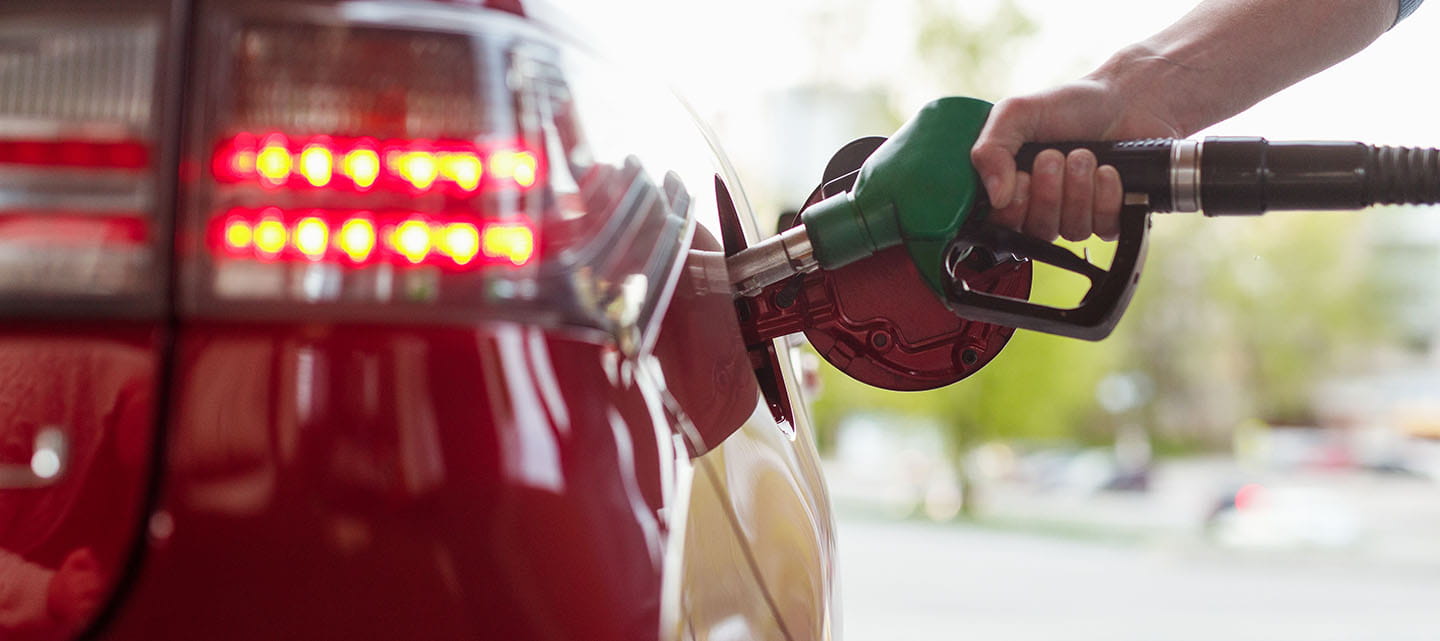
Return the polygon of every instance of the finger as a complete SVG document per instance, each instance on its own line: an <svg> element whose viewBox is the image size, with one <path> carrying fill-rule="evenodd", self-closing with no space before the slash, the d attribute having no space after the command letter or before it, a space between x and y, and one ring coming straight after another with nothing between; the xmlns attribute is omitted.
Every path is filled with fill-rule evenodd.
<svg viewBox="0 0 1440 641"><path fill-rule="evenodd" d="M1009 206L1016 193L1017 172L1014 157L1024 143L1034 138L1036 111L1030 101L1024 98L1012 98L1001 101L993 108L971 152L972 163L981 177L994 208L1003 209Z"/></svg>
<svg viewBox="0 0 1440 641"><path fill-rule="evenodd" d="M1053 240L1058 236L1060 208L1062 203L1065 157L1059 150L1047 149L1037 155L1033 164L1030 191L1030 202L1023 226L1024 232L1042 240Z"/></svg>
<svg viewBox="0 0 1440 641"><path fill-rule="evenodd" d="M1026 211L1029 201L1029 192L1031 180L1030 175L1026 172L1017 172L1015 182L1015 193L1008 206L1002 209L994 210L989 217L989 221L1016 231L1020 231L1026 216Z"/></svg>
<svg viewBox="0 0 1440 641"><path fill-rule="evenodd" d="M1015 194L1016 168L1013 153L1004 145L982 141L972 149L971 156L972 162L981 176L992 207L1002 209L1009 206Z"/></svg>
<svg viewBox="0 0 1440 641"><path fill-rule="evenodd" d="M1119 213L1123 199L1123 188L1118 171L1112 166L1106 165L1098 168L1095 173L1093 216L1093 232L1105 240L1111 242L1119 236Z"/></svg>
<svg viewBox="0 0 1440 641"><path fill-rule="evenodd" d="M1062 209L1059 222L1059 232L1062 237L1071 241L1083 241L1091 235L1095 170L1097 161L1093 153L1087 149L1077 149L1067 154L1064 181Z"/></svg>

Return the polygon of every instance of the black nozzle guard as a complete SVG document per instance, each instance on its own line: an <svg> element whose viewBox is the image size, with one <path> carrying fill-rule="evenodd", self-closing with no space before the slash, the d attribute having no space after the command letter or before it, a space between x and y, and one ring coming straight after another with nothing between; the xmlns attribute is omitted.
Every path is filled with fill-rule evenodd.
<svg viewBox="0 0 1440 641"><path fill-rule="evenodd" d="M1104 339L1111 333L1128 306L1139 280L1147 249L1151 207L1147 205L1125 205L1119 215L1120 231L1114 258L1107 271L1067 249L993 223L974 221L950 244L950 255L961 255L979 248L1001 258L1039 261L1083 276L1091 282L1090 289L1075 308L1059 308L972 290L963 279L952 274L947 293L947 303L957 315L972 320L1093 341Z"/></svg>

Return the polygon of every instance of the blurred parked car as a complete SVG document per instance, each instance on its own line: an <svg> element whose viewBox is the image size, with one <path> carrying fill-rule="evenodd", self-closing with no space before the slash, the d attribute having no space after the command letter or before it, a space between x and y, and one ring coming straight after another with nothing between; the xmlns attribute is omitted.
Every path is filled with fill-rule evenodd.
<svg viewBox="0 0 1440 641"><path fill-rule="evenodd" d="M784 342L743 342L723 258L758 238L752 214L728 164L683 106L641 72L610 64L574 37L553 8L529 1L315 0L9 0L0 6L0 639L351 639L831 639L836 633L832 514Z"/></svg>
<svg viewBox="0 0 1440 641"><path fill-rule="evenodd" d="M1346 548L1358 542L1362 534L1362 524L1358 511L1332 491L1315 487L1273 487L1252 483L1224 493L1205 520L1206 531L1211 541L1226 547L1261 549Z"/></svg>

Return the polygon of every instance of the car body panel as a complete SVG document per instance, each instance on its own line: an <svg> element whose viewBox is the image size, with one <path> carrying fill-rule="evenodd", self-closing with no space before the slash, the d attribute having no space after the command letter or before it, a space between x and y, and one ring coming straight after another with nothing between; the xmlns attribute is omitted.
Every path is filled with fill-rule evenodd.
<svg viewBox="0 0 1440 641"><path fill-rule="evenodd" d="M137 533L151 473L150 458L154 438L156 393L160 379L162 331L146 324L0 324L0 467L4 471L0 486L0 629L5 639L58 639L82 627L117 582L127 562ZM57 430L63 437L53 478L37 478L36 436L45 430Z"/></svg>
<svg viewBox="0 0 1440 641"><path fill-rule="evenodd" d="M688 194L689 244L667 283L655 283L657 319L640 340L589 329L476 314L424 322L336 319L277 302L264 319L192 313L171 300L173 316L160 323L0 324L0 463L22 464L39 425L73 427L74 465L51 491L96 497L36 500L29 489L0 489L0 548L44 570L22 596L32 607L51 598L51 576L75 550L94 549L103 586L75 621L29 630L8 625L0 602L0 639L66 639L98 611L89 636L104 639L406 638L449 639L834 639L833 525L808 424L787 359L773 360L770 373L789 384L763 390L739 331L719 239L722 224L739 224L753 242L755 221L725 159L693 129L672 137L668 128L691 117L674 102L652 137L689 141L682 171L665 173L666 195ZM610 96L612 110L636 103L633 115L656 112L653 94ZM741 206L721 207L714 181L723 179ZM0 585L16 584L28 570L8 571L0 551ZM176 15L220 5L179 2ZM39 517L61 523L51 531L35 530ZM451 4L446 11L488 11Z"/></svg>
<svg viewBox="0 0 1440 641"><path fill-rule="evenodd" d="M657 512L668 489L661 473L671 439L642 394L607 375L608 348L517 324L491 324L471 329L278 325L189 324L179 335L164 485L144 565L107 638L402 637L423 628L428 638L644 638L654 633L665 526Z"/></svg>

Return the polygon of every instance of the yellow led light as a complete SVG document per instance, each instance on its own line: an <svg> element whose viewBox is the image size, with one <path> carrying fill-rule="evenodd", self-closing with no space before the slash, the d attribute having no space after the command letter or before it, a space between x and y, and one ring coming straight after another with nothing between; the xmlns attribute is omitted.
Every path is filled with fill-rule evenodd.
<svg viewBox="0 0 1440 641"><path fill-rule="evenodd" d="M529 187L534 184L537 176L538 162L534 154L527 152L520 152L515 154L516 164L513 173L513 177L516 183L522 187Z"/></svg>
<svg viewBox="0 0 1440 641"><path fill-rule="evenodd" d="M432 249L431 231L428 225L421 221L410 220L402 223L395 229L391 243L395 250L412 263L420 263L428 256Z"/></svg>
<svg viewBox="0 0 1440 641"><path fill-rule="evenodd" d="M465 265L471 262L480 251L480 235L475 225L467 223L453 223L446 226L442 237L443 241L443 251L447 254L459 265Z"/></svg>
<svg viewBox="0 0 1440 641"><path fill-rule="evenodd" d="M319 260L324 257L329 241L329 229L327 224L322 220L316 217L307 217L302 219L296 224L293 239L294 246L304 255L311 260Z"/></svg>
<svg viewBox="0 0 1440 641"><path fill-rule="evenodd" d="M420 190L428 189L435 181L438 175L438 170L435 156L427 152L412 151L402 154L398 160L396 169L400 176Z"/></svg>
<svg viewBox="0 0 1440 641"><path fill-rule="evenodd" d="M439 168L442 175L465 191L473 191L478 188L482 172L481 162L475 154L463 153L443 153L439 158Z"/></svg>
<svg viewBox="0 0 1440 641"><path fill-rule="evenodd" d="M342 171L352 180L356 187L363 189L369 188L375 183L380 171L379 155L372 149L353 149L345 155L342 162Z"/></svg>
<svg viewBox="0 0 1440 641"><path fill-rule="evenodd" d="M273 184L278 185L285 183L289 178L292 168L292 156L282 142L268 142L257 155L255 161L256 169L265 180Z"/></svg>
<svg viewBox="0 0 1440 641"><path fill-rule="evenodd" d="M333 154L329 149L316 145L310 145L303 150L300 156L300 172L312 186L321 187L326 185L331 181L333 170Z"/></svg>
<svg viewBox="0 0 1440 641"><path fill-rule="evenodd" d="M522 151L499 151L490 156L490 170L497 178L508 178L514 180L520 187L530 187L536 182L538 168L538 160L533 153Z"/></svg>
<svg viewBox="0 0 1440 641"><path fill-rule="evenodd" d="M358 263L370 257L370 252L375 251L375 225L363 218L352 218L340 226L340 235L338 239L341 251L352 260Z"/></svg>
<svg viewBox="0 0 1440 641"><path fill-rule="evenodd" d="M491 154L489 162L489 167L492 174L498 178L513 178L516 161L516 154L512 151L499 151Z"/></svg>
<svg viewBox="0 0 1440 641"><path fill-rule="evenodd" d="M254 234L253 241L257 249L263 253L272 256L278 255L285 247L288 235L285 227L280 221L273 219L263 219L254 228Z"/></svg>
<svg viewBox="0 0 1440 641"><path fill-rule="evenodd" d="M244 249L250 247L254 234L251 226L248 222L241 220L235 220L227 223L224 232L225 241L228 246L234 249Z"/></svg>
<svg viewBox="0 0 1440 641"><path fill-rule="evenodd" d="M482 242L482 250L485 256L493 258L503 258L518 266L529 262L534 252L534 242L533 233L528 226L519 224L496 224L485 227Z"/></svg>
<svg viewBox="0 0 1440 641"><path fill-rule="evenodd" d="M256 152L249 150L243 150L235 152L231 159L231 171L236 176L243 177L247 177L255 172L256 168Z"/></svg>

